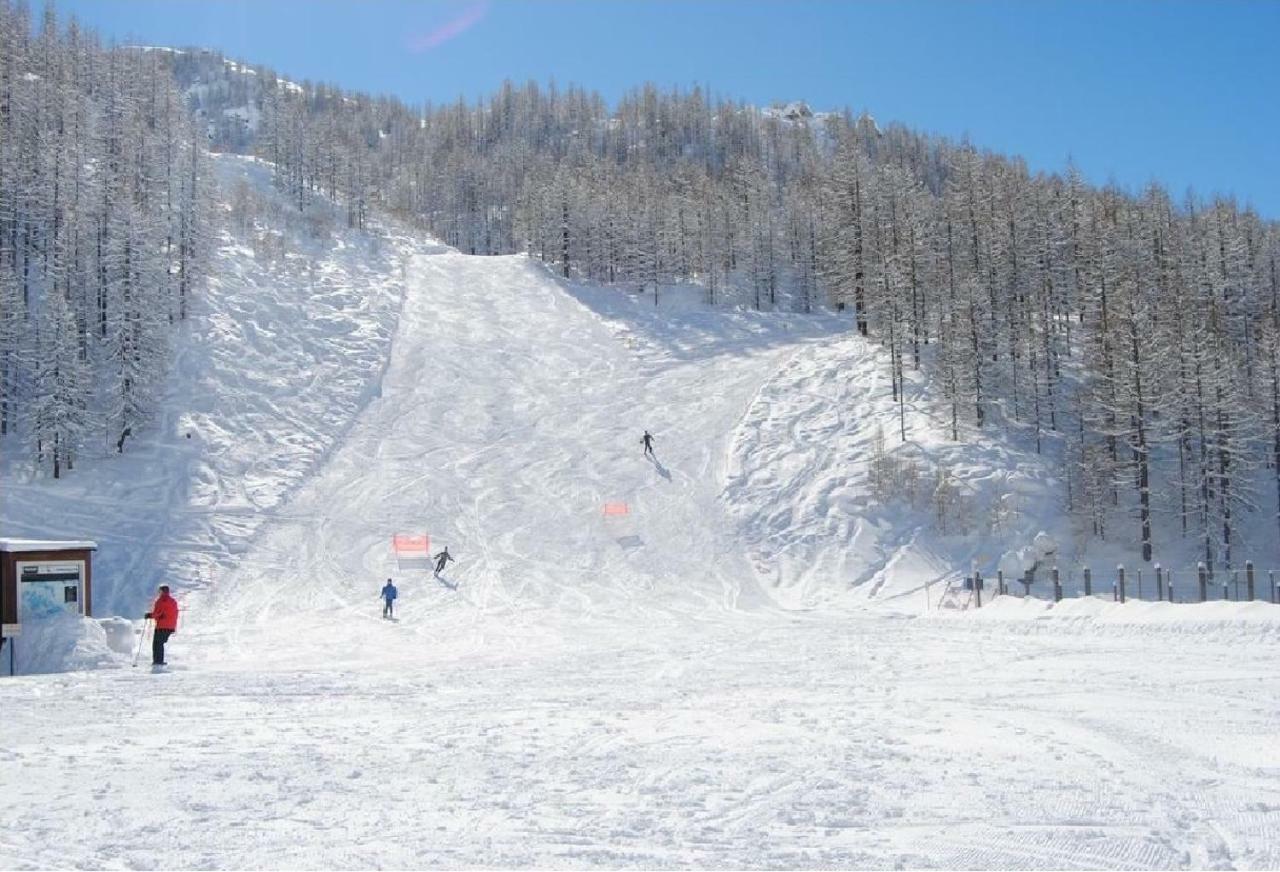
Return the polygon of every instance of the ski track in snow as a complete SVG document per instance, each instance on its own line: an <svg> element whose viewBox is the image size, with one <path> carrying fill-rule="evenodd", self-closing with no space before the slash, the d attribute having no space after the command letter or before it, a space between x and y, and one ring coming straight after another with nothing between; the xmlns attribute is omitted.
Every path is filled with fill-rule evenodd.
<svg viewBox="0 0 1280 872"><path fill-rule="evenodd" d="M896 420L879 380L879 353L832 318L660 310L615 291L565 285L525 257L468 257L443 248L410 259L403 288L381 286L400 311L386 360L361 343L362 379L346 382L332 420L297 428L325 445L301 459L264 458L261 493L222 493L210 506L248 525L219 556L219 580L187 594L188 618L169 648L174 671L156 676L127 668L0 681L7 739L0 751L0 867L630 867L1277 868L1280 856L1280 628L1266 607L1030 603L1007 597L978 613L925 613L921 585L947 572L955 549L864 505L865 461L876 423ZM399 572L389 546L395 532L425 532L456 556L442 584L425 571ZM935 451L922 386L908 382L917 444ZM381 620L378 590L388 575L398 582L397 622ZM225 488L247 464L240 454L202 480ZM641 457L642 429L656 434L657 463ZM603 502L626 501L630 515L606 519ZM333 369L310 373L317 392Z"/></svg>
<svg viewBox="0 0 1280 872"><path fill-rule="evenodd" d="M1225 635L1151 657L1148 639L1126 633L1079 640L1052 630L1015 637L988 623L855 617L834 621L805 614L752 614L723 625L652 627L633 634L581 625L574 643L461 651L455 637L412 640L433 655L379 669L370 662L292 667L253 664L145 676L123 672L22 679L3 688L13 742L0 754L9 829L0 849L4 866L280 867L559 866L1164 868L1273 868L1280 859L1280 763L1275 756L1276 716L1274 656L1239 663L1229 678L1204 661L1230 643ZM379 625L387 649L406 625Z"/></svg>

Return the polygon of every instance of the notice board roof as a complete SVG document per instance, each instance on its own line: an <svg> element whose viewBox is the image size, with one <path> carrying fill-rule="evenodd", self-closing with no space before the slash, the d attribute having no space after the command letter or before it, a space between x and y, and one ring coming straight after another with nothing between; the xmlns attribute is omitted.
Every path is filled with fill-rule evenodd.
<svg viewBox="0 0 1280 872"><path fill-rule="evenodd" d="M43 540L6 538L0 537L0 552L16 553L31 552L49 552L79 550L96 550L98 546L95 541L87 540Z"/></svg>

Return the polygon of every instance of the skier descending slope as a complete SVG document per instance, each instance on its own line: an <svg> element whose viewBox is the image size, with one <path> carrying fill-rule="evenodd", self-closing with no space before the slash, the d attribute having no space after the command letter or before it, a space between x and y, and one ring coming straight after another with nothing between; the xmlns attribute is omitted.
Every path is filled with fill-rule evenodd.
<svg viewBox="0 0 1280 872"><path fill-rule="evenodd" d="M154 620L155 626L152 645L153 657L153 668L165 666L165 646L168 640L176 630L179 610L176 600L170 596L170 587L162 584L158 590L158 595L150 611L145 614L145 618Z"/></svg>
<svg viewBox="0 0 1280 872"><path fill-rule="evenodd" d="M437 561L434 574L438 578L448 562L456 560L448 552L447 545L442 551L435 556Z"/></svg>
<svg viewBox="0 0 1280 872"><path fill-rule="evenodd" d="M654 438L646 429L641 440L644 446L644 456L654 457L653 445L652 445Z"/></svg>
<svg viewBox="0 0 1280 872"><path fill-rule="evenodd" d="M393 605L398 593L397 589L389 577L381 592L381 596L384 600L383 618L393 618Z"/></svg>

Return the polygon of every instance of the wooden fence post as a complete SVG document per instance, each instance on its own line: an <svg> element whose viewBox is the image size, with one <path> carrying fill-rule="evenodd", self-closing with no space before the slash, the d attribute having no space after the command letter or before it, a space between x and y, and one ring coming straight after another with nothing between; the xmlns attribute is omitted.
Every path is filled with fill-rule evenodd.
<svg viewBox="0 0 1280 872"><path fill-rule="evenodd" d="M1245 567L1246 577L1246 592L1248 601L1253 602L1255 598L1255 573L1252 561L1246 561Z"/></svg>
<svg viewBox="0 0 1280 872"><path fill-rule="evenodd" d="M1207 601L1207 570L1204 562L1199 562L1198 567L1199 597L1199 601L1203 603Z"/></svg>
<svg viewBox="0 0 1280 872"><path fill-rule="evenodd" d="M1060 575L1058 567L1055 566L1051 571L1052 582L1053 586L1054 602L1060 602L1062 598L1062 588L1060 582Z"/></svg>
<svg viewBox="0 0 1280 872"><path fill-rule="evenodd" d="M1162 601L1164 598L1163 573L1161 565L1158 562L1154 567L1155 571L1157 591L1156 601Z"/></svg>
<svg viewBox="0 0 1280 872"><path fill-rule="evenodd" d="M1123 565L1117 565L1117 578L1118 600L1121 604L1125 602L1125 570Z"/></svg>
<svg viewBox="0 0 1280 872"><path fill-rule="evenodd" d="M976 607L980 609L982 605L981 595L982 583L982 577L980 572L975 571L973 584Z"/></svg>
<svg viewBox="0 0 1280 872"><path fill-rule="evenodd" d="M1136 572L1137 591L1137 595L1140 601L1142 598L1142 570L1139 568Z"/></svg>
<svg viewBox="0 0 1280 872"><path fill-rule="evenodd" d="M1084 591L1085 597L1092 596L1092 581L1091 570L1089 567L1085 567L1083 571Z"/></svg>
<svg viewBox="0 0 1280 872"><path fill-rule="evenodd" d="M997 592L1002 595L1007 594L1005 583L1003 569L997 569Z"/></svg>

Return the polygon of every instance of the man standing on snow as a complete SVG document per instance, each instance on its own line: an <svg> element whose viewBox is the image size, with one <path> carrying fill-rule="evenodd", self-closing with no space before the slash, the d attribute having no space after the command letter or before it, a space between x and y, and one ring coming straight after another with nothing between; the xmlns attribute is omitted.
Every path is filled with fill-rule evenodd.
<svg viewBox="0 0 1280 872"><path fill-rule="evenodd" d="M435 577L439 577L441 572L443 571L447 563L455 559L450 555L446 546L443 551L435 555L437 562L434 573Z"/></svg>
<svg viewBox="0 0 1280 872"><path fill-rule="evenodd" d="M166 585L161 585L151 610L144 617L155 621L152 646L153 656L153 666L165 666L165 646L168 640L176 630L179 608L175 599L170 596L170 588Z"/></svg>
<svg viewBox="0 0 1280 872"><path fill-rule="evenodd" d="M383 618L393 618L393 603L399 593L389 577L381 592L381 596L384 600L384 605Z"/></svg>
<svg viewBox="0 0 1280 872"><path fill-rule="evenodd" d="M654 457L653 447L652 445L654 438L646 429L642 438L642 442L644 446L644 452L645 456Z"/></svg>

